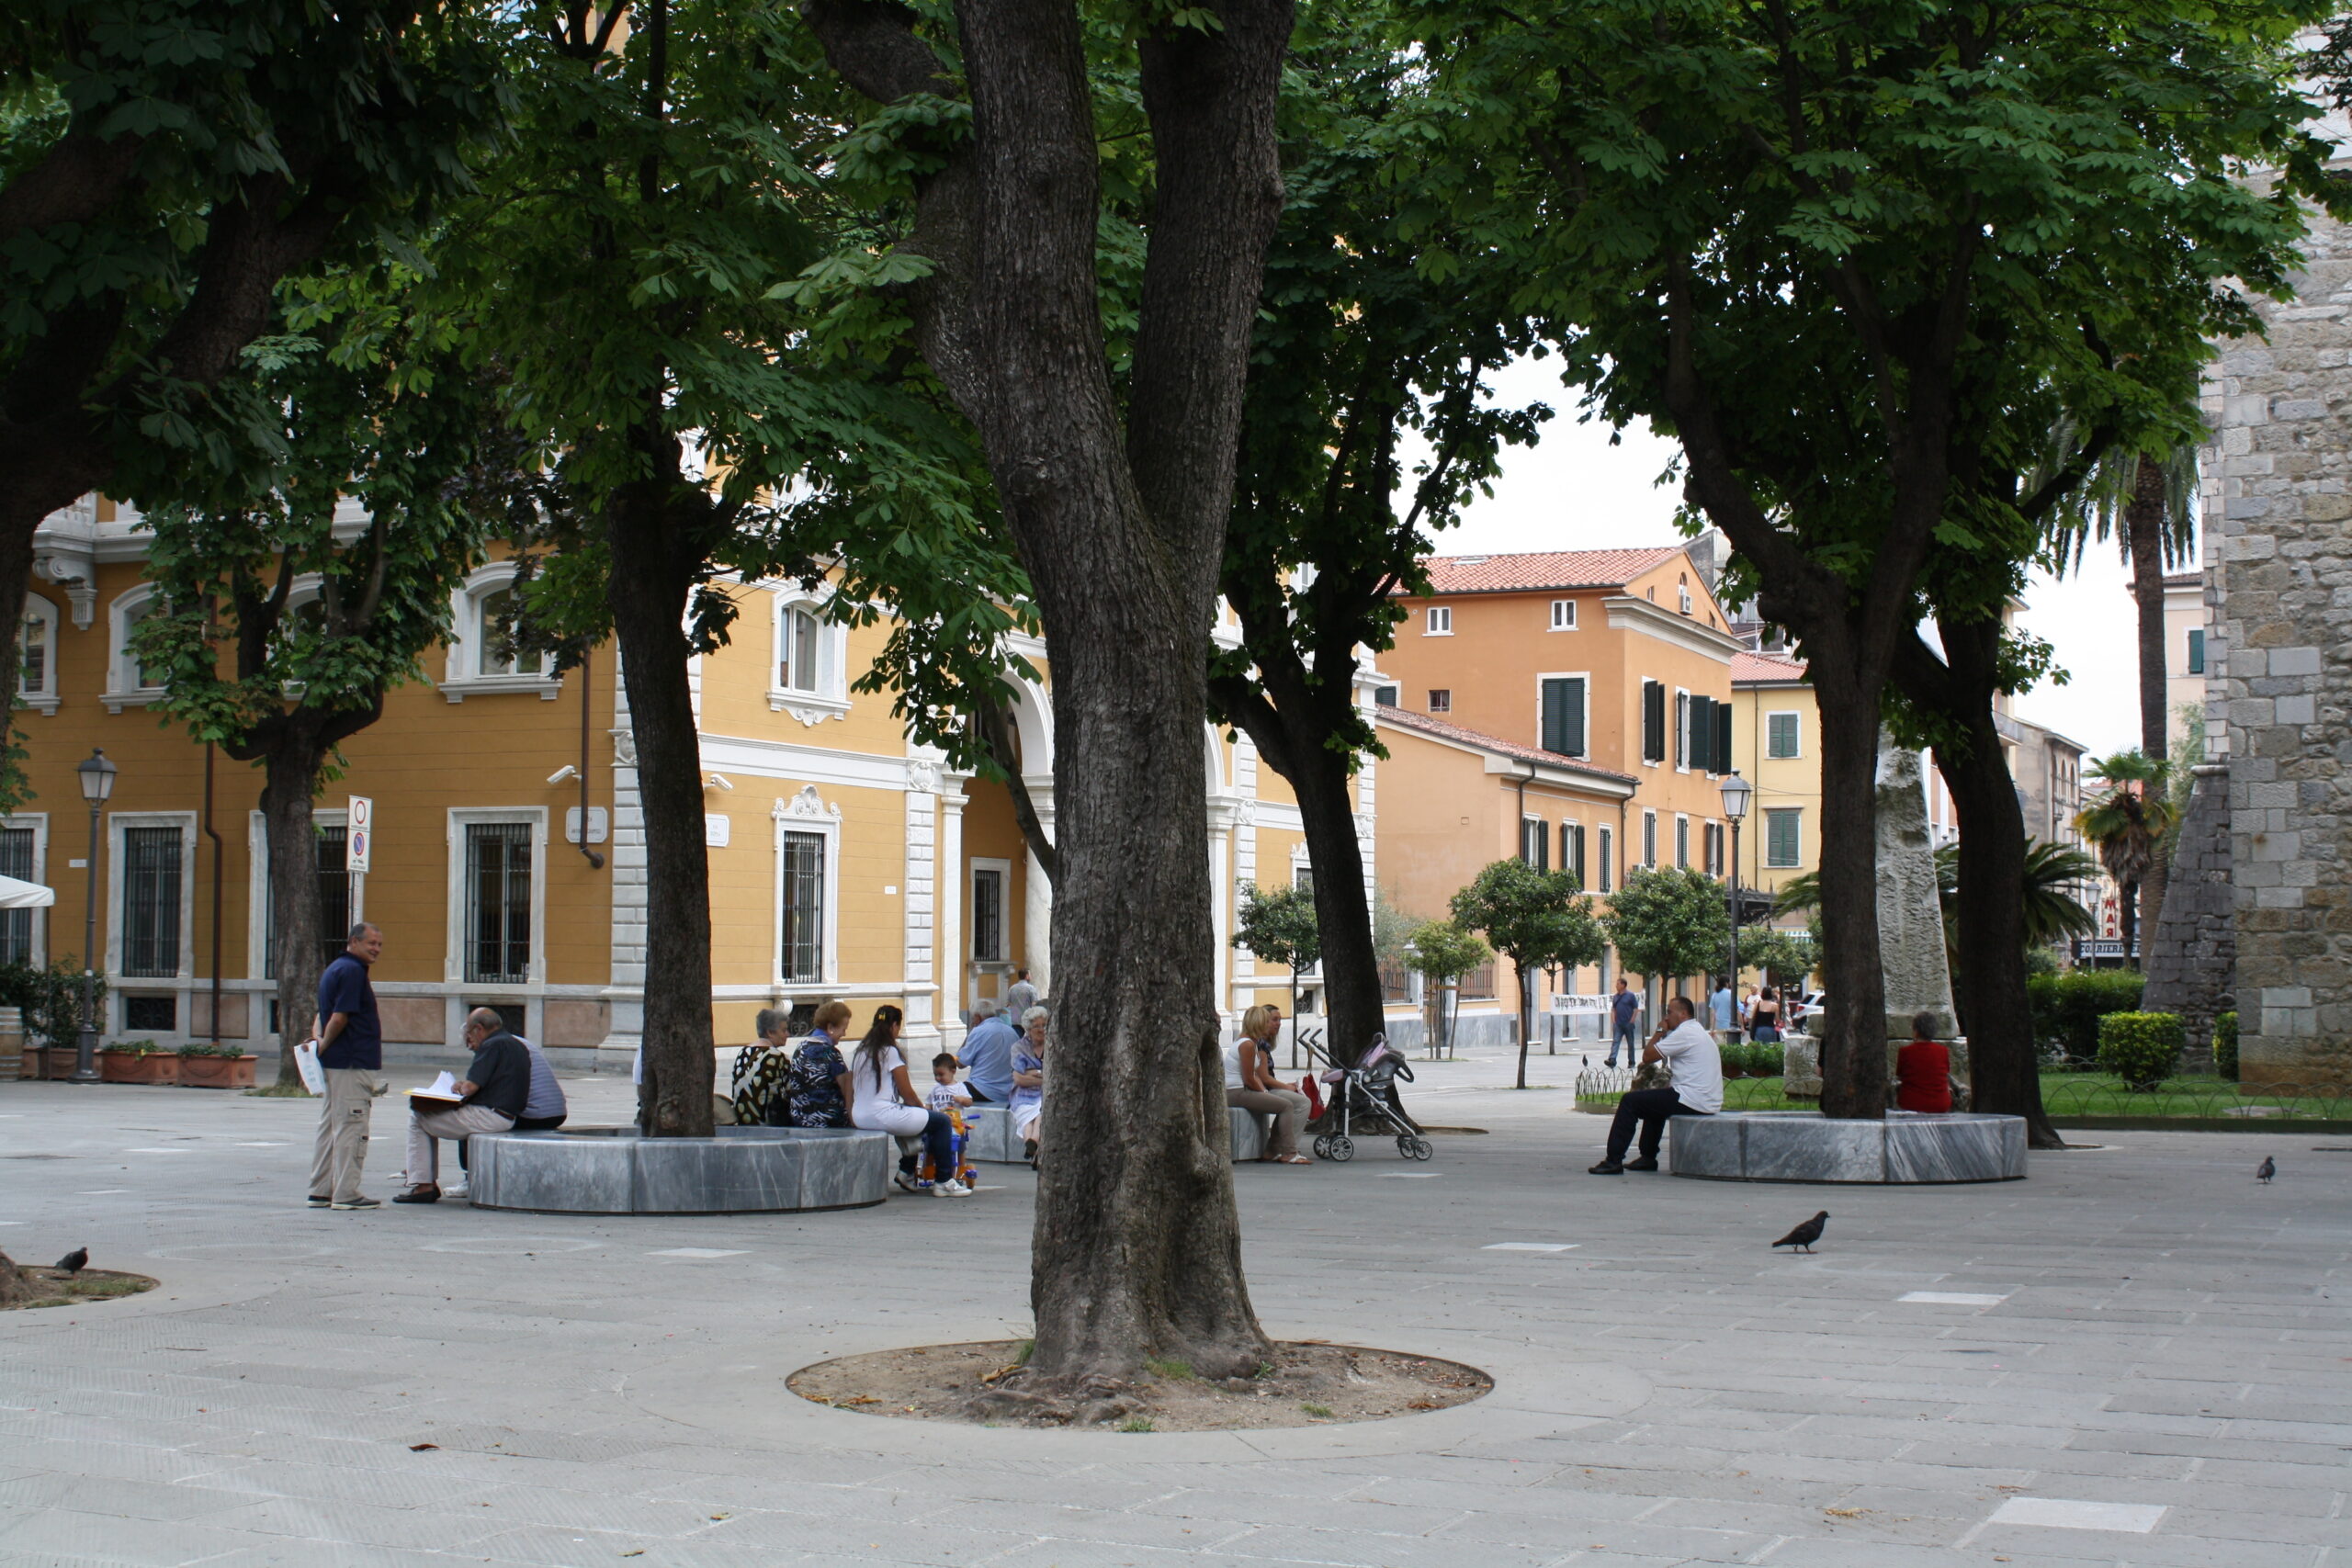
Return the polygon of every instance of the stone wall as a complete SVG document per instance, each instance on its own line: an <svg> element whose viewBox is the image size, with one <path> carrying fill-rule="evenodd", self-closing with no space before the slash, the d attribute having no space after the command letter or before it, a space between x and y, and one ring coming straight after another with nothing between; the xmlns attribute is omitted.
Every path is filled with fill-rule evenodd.
<svg viewBox="0 0 2352 1568"><path fill-rule="evenodd" d="M2217 574L2219 619L2209 633L2209 735L2220 729L2226 765L2244 1084L2352 1084L2352 231L2316 219L2294 299L2261 304L2269 339L2226 344L2208 388L2208 419L2217 436L2208 470L2205 517L2211 569Z"/></svg>
<svg viewBox="0 0 2352 1568"><path fill-rule="evenodd" d="M2227 768L2216 763L2199 766L2171 867L2171 877L2158 929L2146 945L2146 985L2143 1005L2147 1010L2175 1013L2182 1019L2188 1040L2184 1066L2197 1072L2211 1070L2211 1042L2214 1016L2233 1005L2235 963L2234 897L2231 874L2231 820Z"/></svg>

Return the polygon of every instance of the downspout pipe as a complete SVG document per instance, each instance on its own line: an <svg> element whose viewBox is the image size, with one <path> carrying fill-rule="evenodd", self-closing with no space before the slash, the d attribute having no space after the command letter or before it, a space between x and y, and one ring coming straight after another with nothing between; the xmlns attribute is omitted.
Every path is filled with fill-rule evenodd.
<svg viewBox="0 0 2352 1568"><path fill-rule="evenodd" d="M580 663L582 698L578 770L580 833L578 847L593 869L602 870L605 863L605 856L589 847L590 795L591 728L593 714L593 666L594 651L592 648Z"/></svg>

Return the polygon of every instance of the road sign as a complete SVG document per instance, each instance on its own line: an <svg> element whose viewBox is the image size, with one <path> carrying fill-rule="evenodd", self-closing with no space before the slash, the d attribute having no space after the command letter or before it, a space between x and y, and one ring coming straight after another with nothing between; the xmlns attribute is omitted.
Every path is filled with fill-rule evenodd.
<svg viewBox="0 0 2352 1568"><path fill-rule="evenodd" d="M369 870L372 846L372 798L354 795L348 798L346 827L346 871L365 874Z"/></svg>

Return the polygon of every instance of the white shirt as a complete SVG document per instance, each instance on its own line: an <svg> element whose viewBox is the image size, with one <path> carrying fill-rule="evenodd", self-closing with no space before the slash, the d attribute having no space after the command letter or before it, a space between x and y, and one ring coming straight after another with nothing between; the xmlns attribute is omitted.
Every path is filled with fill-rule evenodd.
<svg viewBox="0 0 2352 1568"><path fill-rule="evenodd" d="M904 1057L896 1046L884 1046L878 1055L879 1077L852 1058L850 1062L853 1093L851 1114L853 1123L859 1128L906 1135L922 1132L929 1116L923 1107L905 1105L899 1100L894 1079L896 1071L904 1066Z"/></svg>
<svg viewBox="0 0 2352 1568"><path fill-rule="evenodd" d="M1238 1089L1245 1087L1240 1066L1240 1042L1237 1040L1224 1046L1223 1055L1224 1074L1224 1087L1227 1089Z"/></svg>
<svg viewBox="0 0 2352 1568"><path fill-rule="evenodd" d="M1689 1109L1711 1114L1722 1111L1723 1083L1720 1054L1714 1038L1694 1020L1688 1020L1659 1039L1657 1047L1668 1065L1671 1087L1679 1101Z"/></svg>
<svg viewBox="0 0 2352 1568"><path fill-rule="evenodd" d="M969 1106L972 1102L972 1094L968 1086L961 1081L938 1082L934 1080L926 1097L926 1103L929 1109L944 1112Z"/></svg>

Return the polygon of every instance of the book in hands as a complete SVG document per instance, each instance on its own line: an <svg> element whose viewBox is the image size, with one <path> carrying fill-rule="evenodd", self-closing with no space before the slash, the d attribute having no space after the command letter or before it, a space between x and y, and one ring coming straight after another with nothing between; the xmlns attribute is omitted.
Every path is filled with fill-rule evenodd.
<svg viewBox="0 0 2352 1568"><path fill-rule="evenodd" d="M412 1100L434 1101L453 1105L462 1103L463 1098L457 1090L457 1081L450 1072L441 1071L432 1085L423 1088L413 1089L408 1091Z"/></svg>

